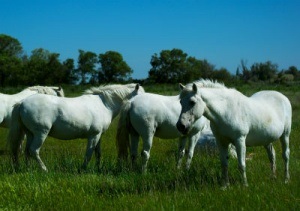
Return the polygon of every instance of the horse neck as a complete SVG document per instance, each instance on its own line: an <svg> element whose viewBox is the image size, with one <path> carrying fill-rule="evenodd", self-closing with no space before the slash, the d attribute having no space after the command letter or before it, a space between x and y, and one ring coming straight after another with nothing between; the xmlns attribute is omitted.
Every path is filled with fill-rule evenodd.
<svg viewBox="0 0 300 211"><path fill-rule="evenodd" d="M226 111L227 107L227 103L234 99L231 98L235 97L229 92L233 92L232 91L228 89L216 88L203 88L201 91L201 97L205 104L204 114L203 115L207 118L212 121L215 121L221 117L223 116Z"/></svg>

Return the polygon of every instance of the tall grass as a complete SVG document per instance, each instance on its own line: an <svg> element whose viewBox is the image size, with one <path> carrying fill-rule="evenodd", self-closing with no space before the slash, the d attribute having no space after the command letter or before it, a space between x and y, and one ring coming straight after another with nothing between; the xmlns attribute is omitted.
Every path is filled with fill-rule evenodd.
<svg viewBox="0 0 300 211"><path fill-rule="evenodd" d="M209 154L202 150L196 149L192 165L190 170L177 170L175 162L178 140L166 140L155 138L148 167L148 172L142 175L139 168L132 168L126 165L121 167L117 164L116 155L115 138L117 126L117 119L113 121L112 125L102 138L102 155L100 172L94 165L95 163L93 159L85 172L78 173L78 169L82 164L87 140L80 139L68 141L63 141L48 137L41 150L40 154L50 172L44 173L38 167L35 161L30 166L26 166L22 157L20 168L17 173L13 170L9 156L5 148L5 142L7 133L7 129L0 129L0 190L0 210L30 210L34 209L59 210L107 209L112 210L182 210L186 209L195 210L299 210L300 206L300 145L298 139L300 132L300 115L299 110L300 88L274 87L288 96L292 103L293 109L293 125L290 139L291 157L290 162L291 180L290 184L284 184L283 164L280 143L276 141L275 146L277 154L277 180L270 179L271 173L267 156L263 147L249 148L248 153L254 153L252 160L247 161L248 189L242 186L240 174L237 168L237 162L234 158L229 160L229 172L231 187L225 191L220 190L220 164L217 153ZM167 91L168 86L161 87L145 87L146 91L169 95L178 93L177 87L173 86ZM236 88L248 96L264 87L257 87L244 86ZM67 96L81 95L81 89L76 88L65 90ZM267 90L273 87L265 87Z"/></svg>

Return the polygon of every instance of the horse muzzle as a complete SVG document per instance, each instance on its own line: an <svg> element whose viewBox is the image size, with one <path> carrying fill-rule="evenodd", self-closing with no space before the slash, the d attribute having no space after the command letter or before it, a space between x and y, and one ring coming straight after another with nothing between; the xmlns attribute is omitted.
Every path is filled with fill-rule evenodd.
<svg viewBox="0 0 300 211"><path fill-rule="evenodd" d="M176 125L177 128L179 132L180 132L184 135L188 134L189 128L187 127L179 121L178 121Z"/></svg>

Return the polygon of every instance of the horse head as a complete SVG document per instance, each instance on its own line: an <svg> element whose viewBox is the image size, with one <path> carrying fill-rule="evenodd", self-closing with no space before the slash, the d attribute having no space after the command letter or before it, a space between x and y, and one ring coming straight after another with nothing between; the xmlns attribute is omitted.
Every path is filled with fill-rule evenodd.
<svg viewBox="0 0 300 211"><path fill-rule="evenodd" d="M57 96L62 97L64 97L64 92L61 86L57 87L53 87L53 90L56 92Z"/></svg>
<svg viewBox="0 0 300 211"><path fill-rule="evenodd" d="M131 96L128 98L131 98L135 96L140 94L145 93L145 91L143 87L139 84L137 83L135 86L134 91L133 91Z"/></svg>
<svg viewBox="0 0 300 211"><path fill-rule="evenodd" d="M195 83L191 84L189 84L186 86L180 84L181 91L180 96L180 103L182 107L178 122L177 122L176 126L179 131L184 134L188 134L194 122L198 120L203 114L204 112L205 104L201 97L201 95L199 89Z"/></svg>

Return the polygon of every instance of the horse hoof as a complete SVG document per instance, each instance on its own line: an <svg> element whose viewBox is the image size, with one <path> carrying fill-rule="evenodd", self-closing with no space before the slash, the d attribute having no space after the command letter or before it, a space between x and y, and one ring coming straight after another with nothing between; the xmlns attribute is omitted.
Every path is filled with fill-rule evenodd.
<svg viewBox="0 0 300 211"><path fill-rule="evenodd" d="M222 191L226 191L228 188L229 187L225 185L221 187L220 190Z"/></svg>

